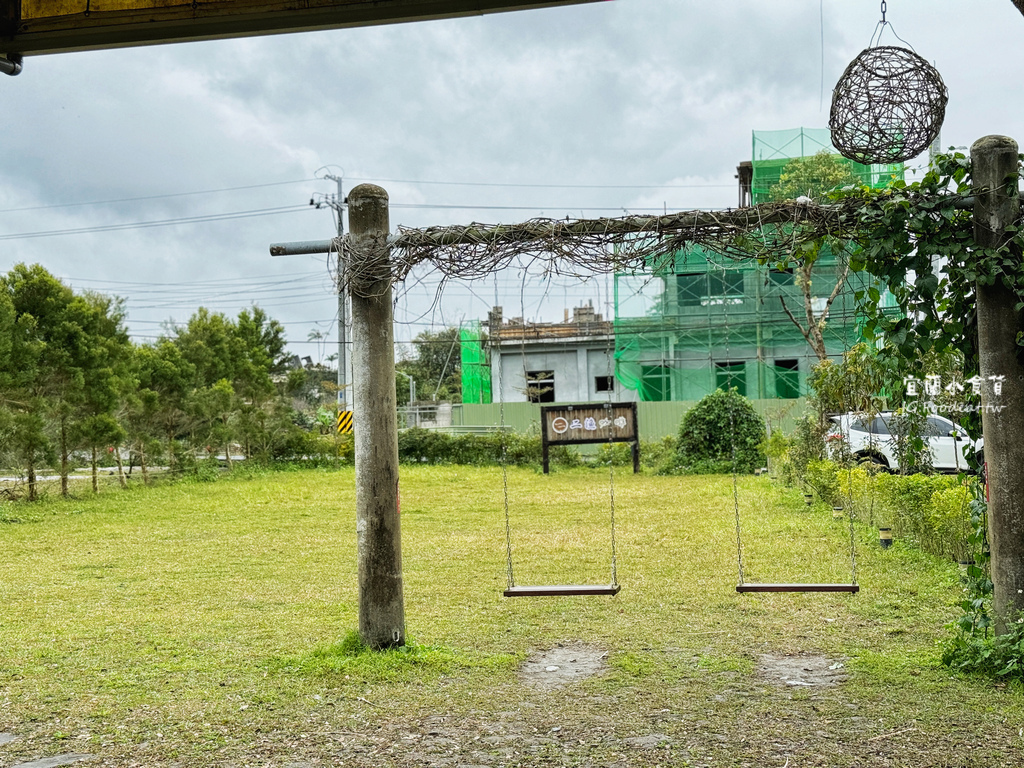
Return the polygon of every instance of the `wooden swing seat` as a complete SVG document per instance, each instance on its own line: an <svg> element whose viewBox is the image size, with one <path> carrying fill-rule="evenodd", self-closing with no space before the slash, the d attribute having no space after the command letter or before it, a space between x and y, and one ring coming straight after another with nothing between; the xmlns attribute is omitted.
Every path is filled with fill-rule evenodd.
<svg viewBox="0 0 1024 768"><path fill-rule="evenodd" d="M771 584L743 583L736 586L736 591L740 593L795 592L824 592L847 593L858 593L860 588L858 584L814 583L781 583Z"/></svg>
<svg viewBox="0 0 1024 768"><path fill-rule="evenodd" d="M615 595L620 591L620 587L617 583L607 585L555 585L533 586L512 586L505 589L504 597L533 596L564 596L587 595Z"/></svg>

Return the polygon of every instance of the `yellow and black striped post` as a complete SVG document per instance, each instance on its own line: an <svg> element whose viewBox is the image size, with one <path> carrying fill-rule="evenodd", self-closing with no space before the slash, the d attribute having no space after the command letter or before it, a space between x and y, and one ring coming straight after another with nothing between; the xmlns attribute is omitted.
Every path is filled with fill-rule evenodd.
<svg viewBox="0 0 1024 768"><path fill-rule="evenodd" d="M353 430L353 412L350 410L346 410L338 412L337 423L337 433L342 434L351 433Z"/></svg>

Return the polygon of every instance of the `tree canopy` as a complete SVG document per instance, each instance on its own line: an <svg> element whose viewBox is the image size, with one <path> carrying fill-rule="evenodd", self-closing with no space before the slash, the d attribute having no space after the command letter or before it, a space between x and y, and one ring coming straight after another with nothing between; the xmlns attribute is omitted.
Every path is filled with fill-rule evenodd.
<svg viewBox="0 0 1024 768"><path fill-rule="evenodd" d="M236 319L201 307L184 325L173 326L154 343L135 345L129 339L121 300L89 292L75 292L40 266L19 264L0 278L0 461L21 468L27 477L29 498L35 498L37 469L56 466L62 479L61 492L68 493L68 477L75 465L86 458L93 466L94 484L99 456L110 452L121 465L122 453L143 469L160 454L174 470L203 454L230 456L240 450L250 458L268 458L304 424L288 394L284 328L257 306L242 310Z"/></svg>
<svg viewBox="0 0 1024 768"><path fill-rule="evenodd" d="M853 171L849 163L836 154L823 151L812 156L795 158L787 162L780 174L779 182L769 188L769 196L772 201L789 200L804 196L819 200L828 193L847 186L858 185L862 182Z"/></svg>

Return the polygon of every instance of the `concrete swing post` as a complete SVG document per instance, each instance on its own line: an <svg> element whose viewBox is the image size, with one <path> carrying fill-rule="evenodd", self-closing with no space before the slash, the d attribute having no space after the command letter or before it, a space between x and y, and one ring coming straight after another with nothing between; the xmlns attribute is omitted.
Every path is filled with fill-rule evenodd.
<svg viewBox="0 0 1024 768"><path fill-rule="evenodd" d="M389 230L388 194L382 187L362 183L348 193L349 224L352 254L364 262L352 270L350 293L352 306L354 414L359 608L359 629L362 640L373 650L405 645L405 629L399 505L399 475L392 296L387 241Z"/></svg>
<svg viewBox="0 0 1024 768"><path fill-rule="evenodd" d="M1018 356L1017 338L1024 330L1024 318L1016 306L1016 293L997 279L992 285L976 285L980 375L983 380L983 404L996 407L983 409L982 418L989 491L988 531L991 552L991 575L994 586L993 611L997 634L1005 634L1008 622L1024 609L1024 472L1024 368ZM1006 228L1019 220L1020 202L1018 192L1018 144L1006 136L987 136L976 141L971 148L972 176L975 197L974 230L976 243L983 248L1000 248L1011 238Z"/></svg>

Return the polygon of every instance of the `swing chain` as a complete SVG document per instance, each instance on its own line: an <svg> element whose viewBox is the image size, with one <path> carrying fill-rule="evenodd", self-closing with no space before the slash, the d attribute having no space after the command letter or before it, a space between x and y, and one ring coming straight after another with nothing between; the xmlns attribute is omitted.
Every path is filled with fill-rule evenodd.
<svg viewBox="0 0 1024 768"><path fill-rule="evenodd" d="M731 435L730 443L732 470L733 501L737 538L737 555L739 584L743 585L745 581L742 553L742 544L740 524L740 514L738 498L738 488L735 414L730 405L729 410L730 429ZM728 301L723 303L723 316L725 331L725 356L727 361L731 361L730 346L730 331ZM722 262L721 267L723 286L727 281L727 273L726 266ZM729 391L732 380L731 373L727 380L726 391ZM709 359L712 353L713 345L709 345ZM710 369L714 371L713 364Z"/></svg>
<svg viewBox="0 0 1024 768"><path fill-rule="evenodd" d="M500 357L500 346L492 351L492 356L496 351L499 356L498 367L498 379L497 384L499 401L500 421L501 461L505 523L507 566L507 585L510 589L515 586L513 564L509 502L507 460L507 439L505 425L504 399L502 387L502 372L503 366ZM500 328L496 333L492 328L491 332L492 338L497 338Z"/></svg>

